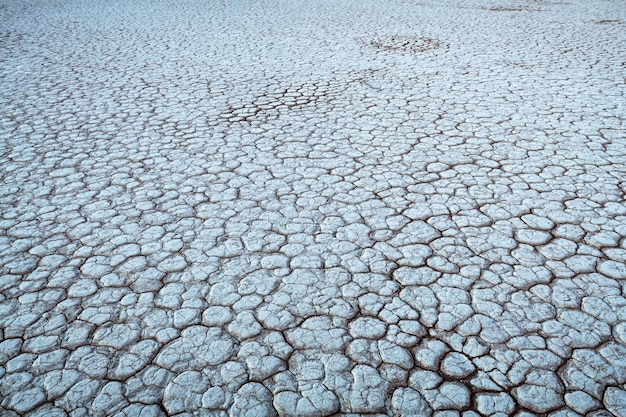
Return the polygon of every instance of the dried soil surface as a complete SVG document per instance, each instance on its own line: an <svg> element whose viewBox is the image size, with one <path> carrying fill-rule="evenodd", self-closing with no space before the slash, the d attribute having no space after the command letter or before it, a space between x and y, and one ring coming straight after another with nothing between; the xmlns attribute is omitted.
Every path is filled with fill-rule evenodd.
<svg viewBox="0 0 626 417"><path fill-rule="evenodd" d="M35 416L235 416L626 416L626 65L625 2L608 0L534 1L214 0L0 0L0 416Z"/></svg>

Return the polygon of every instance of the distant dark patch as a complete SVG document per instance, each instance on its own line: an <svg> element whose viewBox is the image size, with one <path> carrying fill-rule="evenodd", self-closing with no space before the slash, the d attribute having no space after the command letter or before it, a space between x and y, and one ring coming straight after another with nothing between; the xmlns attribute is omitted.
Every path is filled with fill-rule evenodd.
<svg viewBox="0 0 626 417"><path fill-rule="evenodd" d="M485 10L496 11L510 12L529 11L537 11L539 10L529 8L527 7L492 7L488 8L484 8Z"/></svg>
<svg viewBox="0 0 626 417"><path fill-rule="evenodd" d="M278 84L269 86L255 95L257 96L249 102L231 105L220 114L220 118L233 122L242 122L246 123L259 122L264 122L277 119L282 113L312 109L317 106L332 99L340 89L335 81L320 82L299 85L285 86Z"/></svg>
<svg viewBox="0 0 626 417"><path fill-rule="evenodd" d="M620 24L624 23L623 21L619 19L614 19L616 20L599 20L594 22L597 24L603 24L601 25L608 24Z"/></svg>
<svg viewBox="0 0 626 417"><path fill-rule="evenodd" d="M6 30L8 31L0 31L0 43L17 42L22 41L24 37L23 34L12 31Z"/></svg>
<svg viewBox="0 0 626 417"><path fill-rule="evenodd" d="M368 41L367 43L371 46L379 50L418 53L440 48L443 46L442 42L432 38L408 36L392 35L393 36L379 37Z"/></svg>

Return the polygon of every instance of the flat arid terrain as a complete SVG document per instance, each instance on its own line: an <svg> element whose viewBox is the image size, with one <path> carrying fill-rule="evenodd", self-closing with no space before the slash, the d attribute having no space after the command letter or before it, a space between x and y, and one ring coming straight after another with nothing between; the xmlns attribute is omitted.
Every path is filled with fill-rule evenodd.
<svg viewBox="0 0 626 417"><path fill-rule="evenodd" d="M5 417L272 417L483 417L626 417L626 1L615 0L0 0L0 416Z"/></svg>

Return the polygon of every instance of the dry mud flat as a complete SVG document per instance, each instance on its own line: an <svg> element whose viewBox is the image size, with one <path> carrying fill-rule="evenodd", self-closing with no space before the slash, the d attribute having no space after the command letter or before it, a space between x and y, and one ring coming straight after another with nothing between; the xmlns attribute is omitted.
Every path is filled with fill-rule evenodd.
<svg viewBox="0 0 626 417"><path fill-rule="evenodd" d="M0 268L0 415L5 416L487 416L626 416L626 149L625 108L626 4L622 1L598 0L545 1L269 0L204 1L0 0Z"/></svg>

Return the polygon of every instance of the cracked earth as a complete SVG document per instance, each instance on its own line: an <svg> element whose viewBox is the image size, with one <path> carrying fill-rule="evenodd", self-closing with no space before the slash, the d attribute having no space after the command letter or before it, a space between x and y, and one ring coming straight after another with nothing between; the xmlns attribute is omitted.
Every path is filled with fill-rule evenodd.
<svg viewBox="0 0 626 417"><path fill-rule="evenodd" d="M616 0L525 1L287 0L208 1L0 0L0 215L0 415L5 416L440 416L626 416L626 4Z"/></svg>

